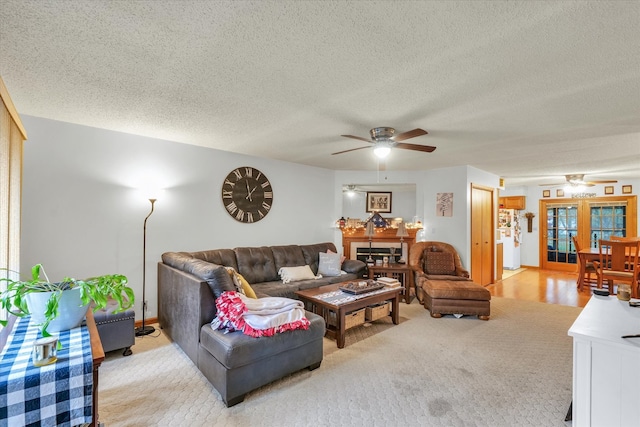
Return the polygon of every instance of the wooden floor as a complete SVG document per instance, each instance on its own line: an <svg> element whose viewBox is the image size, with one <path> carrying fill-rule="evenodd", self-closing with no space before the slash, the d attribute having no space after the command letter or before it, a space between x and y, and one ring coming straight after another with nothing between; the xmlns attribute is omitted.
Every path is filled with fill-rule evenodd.
<svg viewBox="0 0 640 427"><path fill-rule="evenodd" d="M517 299L580 307L585 307L593 292L590 287L584 287L583 292L578 292L576 285L577 279L577 273L572 273L544 270L540 270L536 268L526 268L525 270L510 277L487 286L492 296L496 296Z"/></svg>

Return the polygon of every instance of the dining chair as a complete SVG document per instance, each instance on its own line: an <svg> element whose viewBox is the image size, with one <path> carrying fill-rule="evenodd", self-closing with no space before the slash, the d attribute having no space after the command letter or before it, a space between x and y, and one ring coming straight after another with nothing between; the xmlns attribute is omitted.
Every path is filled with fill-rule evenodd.
<svg viewBox="0 0 640 427"><path fill-rule="evenodd" d="M587 261L584 268L585 273L585 277L579 278L577 285L579 291L581 291L584 283L596 285L598 284L598 277L599 273L593 262ZM572 238L577 257L578 263L578 268L581 269L581 263L583 262L580 256L581 247L576 236L572 236ZM595 274L595 279L592 279L592 274Z"/></svg>
<svg viewBox="0 0 640 427"><path fill-rule="evenodd" d="M598 288L602 287L602 282L606 280L608 282L609 292L613 294L613 286L615 282L622 282L630 284L633 299L637 298L639 291L638 277L640 269L639 261L640 251L640 241L599 240L599 260L596 266L598 270Z"/></svg>

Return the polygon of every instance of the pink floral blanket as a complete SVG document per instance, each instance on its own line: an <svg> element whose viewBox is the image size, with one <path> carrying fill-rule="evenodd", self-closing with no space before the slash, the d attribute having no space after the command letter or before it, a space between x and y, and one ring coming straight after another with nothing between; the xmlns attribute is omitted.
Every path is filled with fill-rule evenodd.
<svg viewBox="0 0 640 427"><path fill-rule="evenodd" d="M308 329L310 322L305 316L304 306L302 302L288 298L270 297L256 299L247 297L237 292L224 292L216 301L217 314L211 325L216 330L224 329L228 332L239 330L245 334L253 337L272 336L277 333L298 329Z"/></svg>

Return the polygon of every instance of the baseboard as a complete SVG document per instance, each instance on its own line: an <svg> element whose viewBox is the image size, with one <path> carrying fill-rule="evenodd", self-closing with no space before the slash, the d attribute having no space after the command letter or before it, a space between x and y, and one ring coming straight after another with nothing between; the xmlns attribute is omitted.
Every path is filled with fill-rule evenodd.
<svg viewBox="0 0 640 427"><path fill-rule="evenodd" d="M153 324L158 322L157 316L153 318L145 318L145 325L148 325ZM142 320L139 320L135 322L135 327L141 327L142 325Z"/></svg>

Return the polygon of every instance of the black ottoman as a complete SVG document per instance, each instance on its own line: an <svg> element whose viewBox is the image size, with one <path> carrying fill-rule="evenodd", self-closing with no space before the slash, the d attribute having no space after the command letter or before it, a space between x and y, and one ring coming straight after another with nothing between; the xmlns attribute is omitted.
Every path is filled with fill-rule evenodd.
<svg viewBox="0 0 640 427"><path fill-rule="evenodd" d="M113 313L117 308L117 302L111 298L104 309L94 311L94 318L103 348L105 353L114 350L123 349L123 355L127 356L132 355L131 346L135 344L135 313L133 309L129 309L118 313Z"/></svg>

